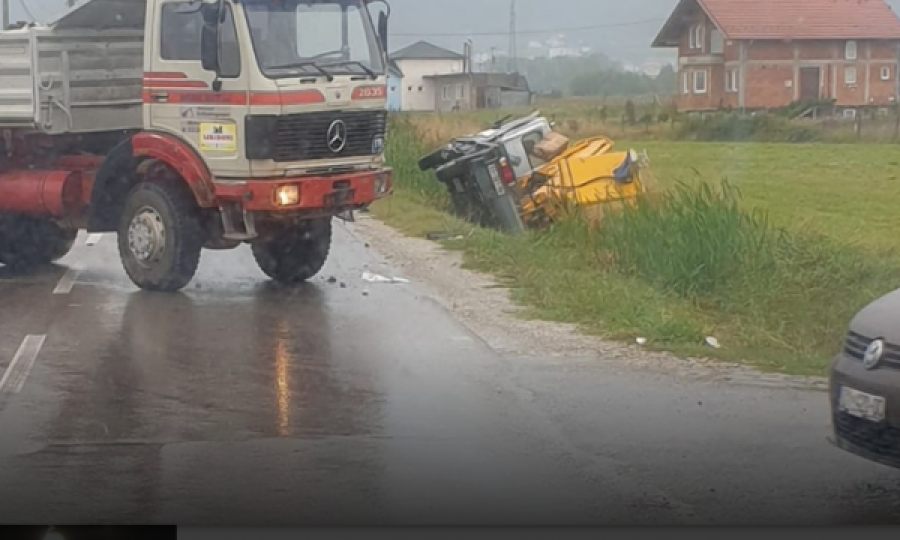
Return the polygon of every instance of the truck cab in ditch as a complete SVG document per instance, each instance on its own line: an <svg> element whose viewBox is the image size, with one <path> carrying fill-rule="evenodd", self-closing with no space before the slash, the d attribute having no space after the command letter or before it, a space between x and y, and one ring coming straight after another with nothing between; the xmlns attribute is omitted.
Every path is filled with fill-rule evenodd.
<svg viewBox="0 0 900 540"><path fill-rule="evenodd" d="M78 230L117 233L120 256L128 276L141 289L171 291L182 289L194 276L202 249L229 249L248 242L261 269L276 282L291 283L307 280L321 270L330 251L332 221L392 193L392 172L382 159L387 128L386 49L388 10L373 18L373 1L357 0L89 0L50 24L0 32L0 75L7 86L0 95L0 264L27 266L53 261L68 252Z"/></svg>

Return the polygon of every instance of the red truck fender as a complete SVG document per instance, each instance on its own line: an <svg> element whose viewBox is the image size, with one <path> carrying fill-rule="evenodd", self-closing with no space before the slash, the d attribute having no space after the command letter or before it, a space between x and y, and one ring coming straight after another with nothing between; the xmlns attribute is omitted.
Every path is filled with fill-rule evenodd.
<svg viewBox="0 0 900 540"><path fill-rule="evenodd" d="M140 162L150 158L165 164L180 175L190 188L199 207L215 207L215 197L211 174L205 163L195 150L187 143L172 135L164 133L143 131L125 140L110 152L97 172L90 196L90 210L87 227L88 232L114 232L118 226L118 218L125 198L133 185L134 175Z"/></svg>
<svg viewBox="0 0 900 540"><path fill-rule="evenodd" d="M146 131L137 134L131 139L132 143L133 155L139 160L143 158L149 158L157 160L165 164L178 173L188 185L194 194L198 205L203 208L215 207L215 194L212 175L202 158L189 144L170 134Z"/></svg>

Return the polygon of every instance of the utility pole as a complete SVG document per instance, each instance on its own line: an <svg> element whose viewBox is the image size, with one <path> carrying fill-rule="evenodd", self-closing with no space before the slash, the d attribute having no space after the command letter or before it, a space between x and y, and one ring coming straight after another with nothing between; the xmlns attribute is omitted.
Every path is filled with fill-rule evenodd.
<svg viewBox="0 0 900 540"><path fill-rule="evenodd" d="M1 30L5 31L9 27L10 21L10 13L9 8L10 10L9 0L2 0L2 28Z"/></svg>
<svg viewBox="0 0 900 540"><path fill-rule="evenodd" d="M516 17L516 0L511 0L510 9L510 30L509 41L508 64L508 70L511 74L517 72L517 40Z"/></svg>

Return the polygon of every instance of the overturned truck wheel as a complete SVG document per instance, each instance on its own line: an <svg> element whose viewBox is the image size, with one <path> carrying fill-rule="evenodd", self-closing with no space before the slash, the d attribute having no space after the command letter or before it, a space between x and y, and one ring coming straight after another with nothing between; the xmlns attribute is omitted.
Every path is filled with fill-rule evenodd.
<svg viewBox="0 0 900 540"><path fill-rule="evenodd" d="M77 230L63 228L50 219L27 216L0 216L0 263L16 269L28 269L50 264L62 258L71 251L77 236Z"/></svg>
<svg viewBox="0 0 900 540"><path fill-rule="evenodd" d="M274 281L288 285L300 283L309 280L321 271L329 255L332 238L332 218L322 219L310 220L306 228L299 230L288 229L261 240L255 241L252 245L252 252L261 270Z"/></svg>
<svg viewBox="0 0 900 540"><path fill-rule="evenodd" d="M187 285L194 276L198 267L203 241L202 229L193 196L187 187L177 182L167 182L155 183L145 182L137 185L129 194L125 203L118 231L118 245L121 259L127 274L134 284L144 290L166 292L175 292Z"/></svg>

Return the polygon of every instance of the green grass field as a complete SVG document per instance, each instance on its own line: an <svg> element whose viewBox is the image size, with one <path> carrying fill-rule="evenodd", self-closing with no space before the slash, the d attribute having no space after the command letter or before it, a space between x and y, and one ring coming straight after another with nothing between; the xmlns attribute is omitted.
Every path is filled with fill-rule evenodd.
<svg viewBox="0 0 900 540"><path fill-rule="evenodd" d="M741 144L617 141L617 148L647 149L660 189L668 193L661 201L642 203L636 210L613 216L596 232L576 220L514 238L469 226L443 212L447 205L439 184L415 168L415 160L429 148L421 126L401 121L394 124L387 155L397 174L396 195L373 208L377 216L407 233L420 236L433 231L467 232L464 240L446 244L449 248L463 250L468 267L492 273L510 286L515 299L528 309L527 316L578 324L584 331L615 339L649 338L650 347L743 362L788 373L823 375L833 354L838 351L849 319L866 303L900 285L900 255L895 247L900 241L900 185L896 180L897 160L892 147L883 145L835 145ZM715 336L724 346L717 351L702 345L704 336ZM740 190L738 196L718 189L723 180Z"/></svg>
<svg viewBox="0 0 900 540"><path fill-rule="evenodd" d="M838 240L876 249L885 254L895 252L900 243L900 148L882 145L840 145L812 144L806 145L741 143L737 144L704 143L652 142L633 144L636 149L646 148L651 158L651 166L662 185L670 186L677 182L690 182L701 176L709 180L727 179L741 189L746 204L766 209L774 221L798 231L817 232ZM617 146L633 145L622 140Z"/></svg>

